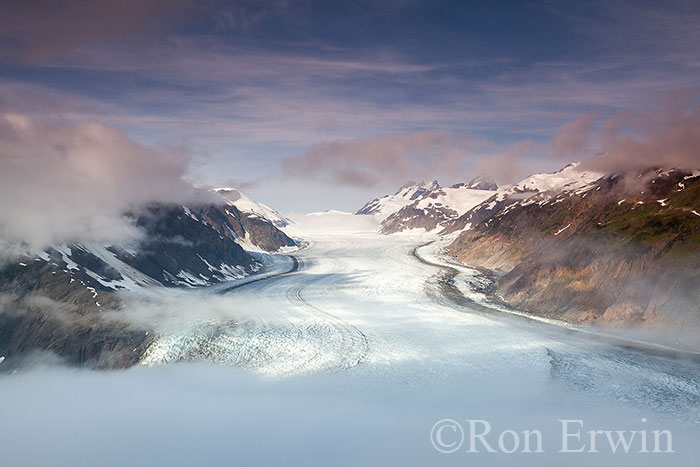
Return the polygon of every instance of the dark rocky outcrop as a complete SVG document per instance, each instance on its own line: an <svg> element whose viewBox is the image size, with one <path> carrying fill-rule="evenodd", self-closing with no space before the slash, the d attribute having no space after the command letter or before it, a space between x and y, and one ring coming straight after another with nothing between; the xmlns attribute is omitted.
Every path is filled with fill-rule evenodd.
<svg viewBox="0 0 700 467"><path fill-rule="evenodd" d="M106 313L118 307L120 303L112 290L105 287L84 272L75 270L68 272L54 262L40 259L26 263L7 265L0 271L0 356L5 357L0 371L8 371L34 357L44 358L43 353L48 353L68 364L104 368L122 368L136 364L149 344L152 335L142 330L131 327L128 323L105 319Z"/></svg>
<svg viewBox="0 0 700 467"><path fill-rule="evenodd" d="M273 252L285 247L292 247L297 245L296 241L287 235L266 218L253 214L239 211L234 205L221 206L209 205L193 208L202 218L216 229L223 236L230 239L240 238L266 251Z"/></svg>

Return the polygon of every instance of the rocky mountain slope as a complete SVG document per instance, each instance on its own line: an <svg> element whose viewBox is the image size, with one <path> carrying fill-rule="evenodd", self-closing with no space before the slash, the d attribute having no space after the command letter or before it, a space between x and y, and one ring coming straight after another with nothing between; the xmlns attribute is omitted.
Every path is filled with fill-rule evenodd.
<svg viewBox="0 0 700 467"><path fill-rule="evenodd" d="M546 192L555 193L560 192L573 192L584 187L599 178L604 174L580 169L580 163L572 163L558 171L551 173L540 173L532 175L515 184L498 189L495 194L466 212L462 213L459 217L448 223L442 233L450 233L467 229L486 219L515 205L526 203L528 199L539 193Z"/></svg>
<svg viewBox="0 0 700 467"><path fill-rule="evenodd" d="M608 175L591 182L595 175L577 175L574 181L538 177L528 179L476 207L458 221L467 227L448 248L449 252L464 263L499 270L505 274L498 280L498 293L512 305L539 315L571 322L630 327L668 333L657 337L665 343L699 349L700 297L700 176L683 170L649 170L642 172ZM524 199L516 199L533 186L539 187L535 194L527 193ZM577 171L577 166L569 166L560 175ZM490 215L484 216L480 211L489 208Z"/></svg>
<svg viewBox="0 0 700 467"><path fill-rule="evenodd" d="M496 185L480 179L472 181L468 184L459 184L451 187L435 189L390 215L382 222L380 232L386 234L396 233L409 230L422 229L427 232L439 230L494 194L493 188L481 189L472 188L476 186L485 187L492 187Z"/></svg>
<svg viewBox="0 0 700 467"><path fill-rule="evenodd" d="M377 198L367 203L354 214L361 215L372 215L379 216L383 219L415 201L420 199L427 194L441 188L435 180L431 182L420 181L420 183L410 182L404 185L393 195L386 195L380 198Z"/></svg>
<svg viewBox="0 0 700 467"><path fill-rule="evenodd" d="M32 351L49 351L74 364L88 364L103 367L124 367L136 363L149 343L149 334L132 328L128 324L102 319L105 312L120 307L117 291L142 287L192 287L208 285L254 273L262 265L238 243L272 251L295 245L294 241L262 216L241 212L233 205L209 205L191 206L152 204L127 215L145 233L138 245L103 245L80 243L50 247L37 257L23 257L0 267L0 356L7 357L3 367Z"/></svg>
<svg viewBox="0 0 700 467"><path fill-rule="evenodd" d="M440 187L436 180L430 183L422 182L418 183L410 182L403 186L393 195L389 195L372 200L354 214L358 215L375 215L381 223L379 231L385 234L414 230L420 230L424 232L437 232L470 209L492 195L497 188L496 183L484 176L480 176L467 183L462 183L447 187Z"/></svg>
<svg viewBox="0 0 700 467"><path fill-rule="evenodd" d="M212 191L224 199L228 205L236 207L239 212L249 217L256 217L264 219L270 222L278 228L283 228L290 224L292 221L275 210L266 205L252 199L237 189L228 187L229 188L217 188Z"/></svg>

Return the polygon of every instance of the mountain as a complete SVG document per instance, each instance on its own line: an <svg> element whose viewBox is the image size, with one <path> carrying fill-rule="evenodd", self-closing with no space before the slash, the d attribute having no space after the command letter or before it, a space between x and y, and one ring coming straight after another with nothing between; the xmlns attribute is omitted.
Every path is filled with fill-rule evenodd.
<svg viewBox="0 0 700 467"><path fill-rule="evenodd" d="M355 213L359 215L375 215L381 222L379 232L388 234L411 230L421 229L427 232L437 231L492 194L492 191L497 189L496 183L482 175L467 183L460 183L447 188L441 188L436 180L430 183L422 182L418 183L410 182L403 186L393 195L389 195L372 200Z"/></svg>
<svg viewBox="0 0 700 467"><path fill-rule="evenodd" d="M581 169L580 163L572 163L553 173L539 173L532 175L513 185L500 188L493 195L461 215L453 221L448 223L442 233L451 233L464 230L509 208L514 205L527 204L528 200L539 193L549 192L550 196L564 192L574 192L599 179L603 174Z"/></svg>
<svg viewBox="0 0 700 467"><path fill-rule="evenodd" d="M128 324L101 318L105 312L121 307L118 291L143 287L193 287L209 285L255 273L263 265L238 243L272 251L295 245L294 241L267 220L255 214L241 212L233 205L210 204L186 206L170 204L149 204L134 212L125 214L144 233L139 245L105 245L77 242L70 245L56 245L47 249L38 256L27 256L0 267L0 356L19 357L36 350L51 351L72 364L88 364L100 367L123 367L135 364L148 346L152 335L132 328Z"/></svg>
<svg viewBox="0 0 700 467"><path fill-rule="evenodd" d="M268 220L278 228L283 228L290 224L291 220L283 216L277 211L269 207L250 198L235 188L226 187L228 188L218 188L212 189L215 193L225 199L228 205L236 207L240 212L245 214L250 217L255 216Z"/></svg>
<svg viewBox="0 0 700 467"><path fill-rule="evenodd" d="M435 231L443 227L486 199L493 195L493 191L489 189L477 189L469 188L473 185L485 187L486 183L479 182L467 184L460 184L447 188L438 188L433 190L388 216L381 224L380 232L386 234L396 233L408 230L421 229L427 232Z"/></svg>
<svg viewBox="0 0 700 467"><path fill-rule="evenodd" d="M226 280L238 278L256 271L260 264L242 247L249 243L270 251L295 245L294 241L269 222L259 217L242 213L233 206L220 206L214 205L186 206L162 204L151 204L128 216L144 233L142 240L135 246L80 243L50 247L39 257L69 272L83 271L102 286L112 290L157 285L169 287L182 286L188 287L214 284Z"/></svg>
<svg viewBox="0 0 700 467"><path fill-rule="evenodd" d="M361 215L373 215L377 216L382 220L404 207L421 198L425 195L440 188L436 180L429 182L421 181L420 183L410 182L404 185L393 195L386 195L380 198L377 198L367 203L359 210L354 214Z"/></svg>
<svg viewBox="0 0 700 467"><path fill-rule="evenodd" d="M469 182L470 183L465 184L466 188L478 190L492 190L494 191L498 189L498 186L494 180L484 175L479 175ZM454 186L457 187L461 185L459 184Z"/></svg>
<svg viewBox="0 0 700 467"><path fill-rule="evenodd" d="M592 181L595 175L584 173L574 164L549 177L539 174L529 178L481 204L503 203L490 217L471 216L473 223L457 237L448 248L449 253L466 264L502 271L502 276L497 281L498 295L514 306L540 316L576 323L594 324L608 327L629 326L656 332L655 339L674 345L700 349L697 331L700 325L700 174L685 170L662 169L606 175ZM508 198L527 192L527 197L503 204ZM483 206L478 206L471 211L483 210Z"/></svg>

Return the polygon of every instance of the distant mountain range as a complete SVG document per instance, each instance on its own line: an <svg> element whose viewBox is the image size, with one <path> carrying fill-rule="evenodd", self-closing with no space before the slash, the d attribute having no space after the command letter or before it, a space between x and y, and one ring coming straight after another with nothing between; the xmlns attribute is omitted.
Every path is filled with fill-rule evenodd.
<svg viewBox="0 0 700 467"><path fill-rule="evenodd" d="M460 186L444 189L436 188L389 214L380 227L380 232L387 234L402 232L439 234L453 239L447 251L462 263L496 271L498 296L516 308L540 316L576 323L632 327L657 333L654 339L676 346L700 349L697 331L700 327L700 173L677 169L653 169L613 174L590 172L575 162L554 173L532 175L515 184L481 194L480 190L465 191L471 195L450 196L450 189L459 194Z"/></svg>
<svg viewBox="0 0 700 467"><path fill-rule="evenodd" d="M424 196L440 188L437 181L428 182L422 181L418 183L414 182L409 182L401 187L394 195L386 195L380 198L377 198L367 203L354 214L361 215L372 215L379 216L383 219Z"/></svg>
<svg viewBox="0 0 700 467"><path fill-rule="evenodd" d="M478 177L466 184L459 184L443 189L436 181L415 183L411 182L401 187L394 195L388 195L371 201L355 213L358 215L369 215L380 216L382 220L379 232L387 234L407 231L436 232L441 230L452 221L493 194L497 187L495 183L483 177Z"/></svg>

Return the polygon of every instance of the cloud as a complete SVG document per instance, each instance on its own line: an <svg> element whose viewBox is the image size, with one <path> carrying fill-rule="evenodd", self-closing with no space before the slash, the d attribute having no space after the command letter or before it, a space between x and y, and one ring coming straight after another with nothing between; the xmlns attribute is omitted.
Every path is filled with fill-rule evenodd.
<svg viewBox="0 0 700 467"><path fill-rule="evenodd" d="M57 301L49 297L36 293L30 293L23 298L11 293L0 293L0 319L4 315L8 317L17 318L33 310L39 312L44 319L50 319L56 324L69 327L75 325L75 309L71 304Z"/></svg>
<svg viewBox="0 0 700 467"><path fill-rule="evenodd" d="M244 180L232 178L229 178L224 181L223 186L228 187L233 187L239 190L244 191L256 188L260 185L260 180Z"/></svg>
<svg viewBox="0 0 700 467"><path fill-rule="evenodd" d="M424 177L428 174L449 174L461 171L469 150L474 145L472 141L444 130L429 130L421 132L364 139L327 142L315 145L299 157L286 159L282 165L287 174L302 177L319 178L329 182L358 187L371 187L387 180L401 182L411 178Z"/></svg>
<svg viewBox="0 0 700 467"><path fill-rule="evenodd" d="M511 146L501 153L480 158L477 167L480 173L492 178L499 184L510 183L514 180L518 179L525 175L526 171L522 166L521 161L526 155L530 154L538 147L532 140L528 139L519 142Z"/></svg>
<svg viewBox="0 0 700 467"><path fill-rule="evenodd" d="M4 251L28 248L34 252L51 244L78 241L119 242L138 238L139 233L133 225L123 218L124 211L149 201L180 202L203 199L186 180L190 157L183 149L158 150L133 141L120 131L94 121L73 124L65 123L47 123L16 114L0 114L0 243Z"/></svg>
<svg viewBox="0 0 700 467"><path fill-rule="evenodd" d="M584 166L589 169L607 172L619 172L652 168L672 168L696 169L700 168L700 108L697 104L697 97L690 93L678 91L657 97L656 104L641 112L619 112L604 121L600 130L591 136L594 140L598 155L585 161Z"/></svg>
<svg viewBox="0 0 700 467"><path fill-rule="evenodd" d="M693 416L692 396L687 390L680 393L690 398L682 421L647 407L627 407L619 401L639 404L657 393L638 401L635 397L656 380L637 380L623 371L611 378L623 389L616 401L608 393L582 394L582 390L609 376L609 367L586 365L566 354L564 362L582 373L569 376L546 364L527 373L516 370L518 390L513 390L514 376L499 376L497 371L475 372L472 366L449 368L449 377L416 365L372 366L371 370L340 371L282 379L268 378L226 366L184 364L106 372L51 367L48 363L11 375L0 375L2 390L0 408L7 422L0 425L4 462L8 465L134 466L207 465L261 465L355 466L360 465L498 465L503 466L586 465L645 466L658 465L660 457L675 465L692 465L698 454L698 426L684 420ZM560 419L582 419L581 440L570 439L570 446L589 446L587 430L649 430L649 450L654 449L652 430L671 430L675 454L638 454L641 438L637 436L629 454L613 454L604 436L598 437L598 453L560 454L562 436ZM498 435L504 430L541 430L544 453L522 453L523 447L513 454L488 453L477 441L477 453L467 453L469 438L467 420L487 419L493 430L486 438L490 445L498 446ZM441 454L430 443L431 426L443 418L457 419L468 435L463 447L452 455ZM481 356L497 368L505 361L486 353Z"/></svg>
<svg viewBox="0 0 700 467"><path fill-rule="evenodd" d="M558 157L564 157L575 156L589 148L589 135L598 116L592 114L588 114L580 117L574 121L563 125L551 142L551 148L554 155Z"/></svg>
<svg viewBox="0 0 700 467"><path fill-rule="evenodd" d="M658 168L700 169L700 108L697 94L692 90L679 89L655 95L648 104L637 110L623 109L606 117L596 114L585 114L560 126L558 130L550 139L538 144L529 139L521 140L501 153L480 158L477 167L483 173L503 182L510 182L526 173L520 164L523 158L538 154L547 154L556 159L582 160L584 168L607 173Z"/></svg>
<svg viewBox="0 0 700 467"><path fill-rule="evenodd" d="M0 49L0 58L34 62L44 61L87 43L102 42L123 36L167 29L187 18L194 10L194 2L190 0L124 0L117 2L102 0L85 2L73 0L55 2L43 0L35 1L10 0L2 3L0 7L0 37L4 45Z"/></svg>

